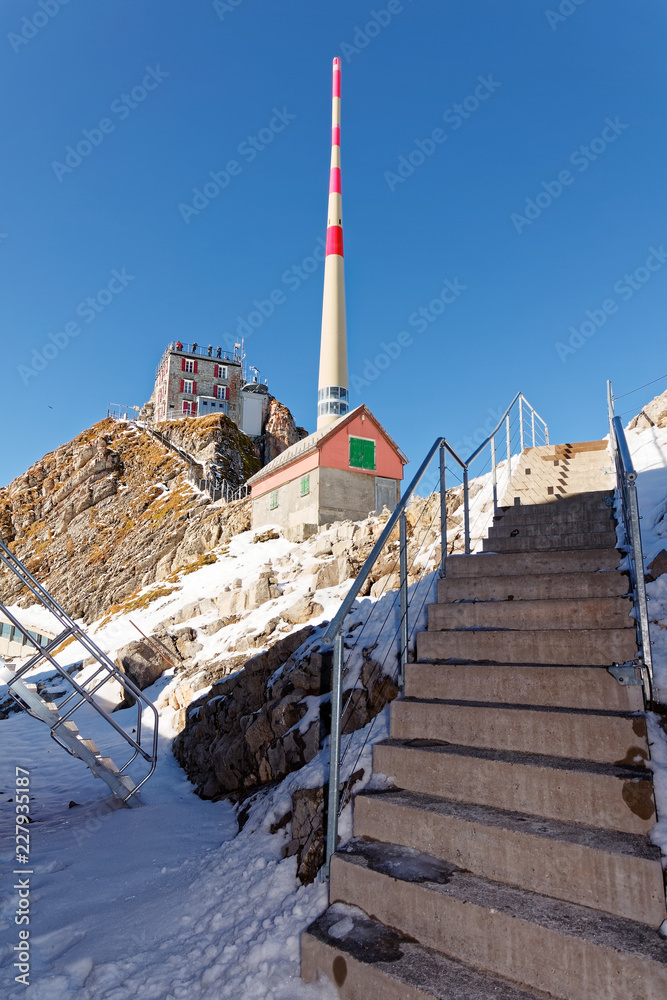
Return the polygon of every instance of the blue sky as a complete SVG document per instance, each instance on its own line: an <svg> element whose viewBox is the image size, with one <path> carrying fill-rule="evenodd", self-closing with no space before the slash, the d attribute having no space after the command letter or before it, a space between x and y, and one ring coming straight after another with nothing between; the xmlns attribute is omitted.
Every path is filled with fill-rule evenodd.
<svg viewBox="0 0 667 1000"><path fill-rule="evenodd" d="M247 360L308 430L315 428L323 265L308 260L325 234L329 160L331 59L343 60L342 158L351 402L368 404L415 464L439 433L458 443L476 431L521 388L549 423L554 442L604 435L606 378L619 394L667 372L664 328L667 282L667 205L664 180L667 13L663 0L553 0L368 0L219 0L86 3L82 0L4 0L0 13L1 126L4 144L0 209L1 322L3 349L1 484L105 415L108 402L143 403L151 393L155 368L168 340L226 343L277 288L284 295L246 340ZM206 183L224 186L195 214L186 209ZM667 382L628 399L638 406ZM435 303L448 282L458 290Z"/></svg>

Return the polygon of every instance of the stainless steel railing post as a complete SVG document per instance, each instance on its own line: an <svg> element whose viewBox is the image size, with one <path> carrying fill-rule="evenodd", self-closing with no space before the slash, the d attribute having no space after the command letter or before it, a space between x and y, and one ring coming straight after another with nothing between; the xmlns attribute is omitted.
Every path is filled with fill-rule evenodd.
<svg viewBox="0 0 667 1000"><path fill-rule="evenodd" d="M636 485L636 473L625 475L627 487L627 498L630 532L629 541L632 547L635 566L636 587L643 662L646 669L647 695L647 700L650 704L652 699L653 667L647 603L648 599L646 591L640 523Z"/></svg>
<svg viewBox="0 0 667 1000"><path fill-rule="evenodd" d="M520 438L520 451L523 452L524 448L524 425L523 402L523 397L519 397L519 416Z"/></svg>
<svg viewBox="0 0 667 1000"><path fill-rule="evenodd" d="M440 444L439 453L440 504L441 554L440 577L445 579L446 575L447 541L447 520L446 497L446 450L444 444Z"/></svg>
<svg viewBox="0 0 667 1000"><path fill-rule="evenodd" d="M466 465L463 472L464 513L464 550L466 555L470 554L470 521L469 498L469 488L468 469Z"/></svg>
<svg viewBox="0 0 667 1000"><path fill-rule="evenodd" d="M498 509L497 482L496 457L495 438L492 437L490 442L492 466L492 481L493 501L494 515L497 514Z"/></svg>
<svg viewBox="0 0 667 1000"><path fill-rule="evenodd" d="M399 688L403 687L405 672L405 666L408 660L408 571L407 548L407 519L404 511L399 520L400 553L399 557L400 579L400 617Z"/></svg>
<svg viewBox="0 0 667 1000"><path fill-rule="evenodd" d="M343 647L343 632L341 627L334 638L332 676L331 709L330 765L329 780L326 855L326 859L322 874L324 880L329 878L331 859L337 848L338 832L339 789L342 697Z"/></svg>

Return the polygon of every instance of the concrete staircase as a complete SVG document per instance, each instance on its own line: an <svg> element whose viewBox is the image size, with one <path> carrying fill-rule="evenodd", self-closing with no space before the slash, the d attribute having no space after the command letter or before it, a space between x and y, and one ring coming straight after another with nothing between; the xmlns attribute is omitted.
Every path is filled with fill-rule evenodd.
<svg viewBox="0 0 667 1000"><path fill-rule="evenodd" d="M646 837L656 818L639 673L631 663L637 653L627 576L620 571L604 442L531 449L523 455L481 555L450 557L435 603L429 608L428 629L417 637L417 661L406 666L404 699L392 702L390 739L374 748L374 770L394 779L392 789L359 794L355 799L353 839L331 860L330 908L302 937L302 977L312 982L320 973L334 981L342 999L532 1000L548 996L571 1000L663 1000L667 995L667 943L657 931L666 914L661 854Z"/></svg>

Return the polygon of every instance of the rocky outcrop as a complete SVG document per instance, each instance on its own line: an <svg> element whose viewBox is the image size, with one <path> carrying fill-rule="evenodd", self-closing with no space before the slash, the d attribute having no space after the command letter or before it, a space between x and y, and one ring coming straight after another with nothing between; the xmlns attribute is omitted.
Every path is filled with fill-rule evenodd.
<svg viewBox="0 0 667 1000"><path fill-rule="evenodd" d="M216 799L226 795L240 800L266 783L279 780L313 759L329 729L328 697L331 668L331 651L322 649L319 629L313 642L314 629L307 627L279 640L268 650L248 661L243 670L213 685L209 692L194 702L187 711L185 727L175 740L174 753L202 797ZM346 696L346 709L343 716L343 732L348 733L367 724L398 691L394 682L369 655L365 655L358 679Z"/></svg>
<svg viewBox="0 0 667 1000"><path fill-rule="evenodd" d="M239 429L232 419L221 413L190 419L169 421L153 424L154 429L162 433L170 442L184 450L203 470L203 478L209 475L214 467L220 475L232 488L241 485L260 468L260 459L253 441Z"/></svg>
<svg viewBox="0 0 667 1000"><path fill-rule="evenodd" d="M169 666L164 654L154 645L145 640L130 642L117 652L116 663L125 674L142 690L153 684Z"/></svg>
<svg viewBox="0 0 667 1000"><path fill-rule="evenodd" d="M629 425L629 429L643 430L654 426L660 428L667 427L667 390L660 395L657 396L641 410L639 414L633 418Z"/></svg>
<svg viewBox="0 0 667 1000"><path fill-rule="evenodd" d="M268 414L261 439L262 464L266 465L290 446L296 443L309 434L304 428L296 426L291 413L288 408L274 398L270 397Z"/></svg>
<svg viewBox="0 0 667 1000"><path fill-rule="evenodd" d="M187 481L189 466L178 455L138 428L108 419L99 423L45 457L0 491L0 536L71 615L90 622L150 584L174 577L179 571L202 560L215 545L250 527L250 501L242 501L228 505L214 504ZM219 421L213 430L204 419L180 422L187 426L191 448L198 429L203 432L201 454L226 426ZM0 590L6 603L28 602L17 579L3 567L0 571ZM242 442L237 428L231 422L230 453ZM243 458L233 460L241 468Z"/></svg>

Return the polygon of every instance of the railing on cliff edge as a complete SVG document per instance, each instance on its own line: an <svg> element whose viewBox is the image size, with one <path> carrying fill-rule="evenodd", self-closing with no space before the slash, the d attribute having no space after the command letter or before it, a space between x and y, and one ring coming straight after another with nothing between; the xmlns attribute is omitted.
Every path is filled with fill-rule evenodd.
<svg viewBox="0 0 667 1000"><path fill-rule="evenodd" d="M485 517L484 495L493 515L497 512L499 499L510 484L514 456L526 448L550 443L547 424L519 391L491 432L466 460L462 460L444 436L436 439L395 509L390 515L381 534L323 637L323 646L333 645L330 754L326 848L326 859L320 875L323 880L329 877L331 859L337 848L341 794L355 769L375 720L370 723L366 739L341 790L341 740L344 714L351 700L343 707L343 678L345 667L345 650L356 648L364 631L363 627L348 637L353 645L345 643L345 621L359 595L368 584L371 570L398 525L399 532L398 563L399 589L394 600L399 602L399 613L394 635L398 642L398 655L395 670L400 688L408 658L409 646L428 595L420 585L423 572L411 594L408 586L407 529L406 507L420 485L429 484L425 477L434 458L438 455L438 468L429 490L441 494L437 514L440 523L441 553L438 577L445 578L448 554L447 477L452 471L463 492L463 548L466 555L475 549L471 539L478 537L480 520ZM477 479L489 472L486 490L480 488L472 498L470 474L472 464L487 454L486 464L474 473ZM471 527L471 499L476 499L477 517ZM460 533L454 527L452 548ZM421 599L421 604L416 611L411 605ZM448 459L454 463L454 469L448 468ZM410 627L410 610L414 621Z"/></svg>
<svg viewBox="0 0 667 1000"><path fill-rule="evenodd" d="M198 489L208 494L214 502L221 500L230 503L249 496L250 488L247 484L233 485L223 478L213 464L206 475L202 476L200 472L206 472L204 465L160 431L137 418L140 407L117 404L108 404L107 417L129 423L151 435L162 444L175 452L189 465L188 480Z"/></svg>
<svg viewBox="0 0 667 1000"><path fill-rule="evenodd" d="M614 400L611 381L607 381L607 398L611 449L616 471L616 495L621 511L626 543L624 547L626 552L635 614L639 652L636 663L641 675L646 705L652 704L653 669L643 550L642 546L639 509L636 484L637 476L631 457L621 419L614 414Z"/></svg>

